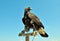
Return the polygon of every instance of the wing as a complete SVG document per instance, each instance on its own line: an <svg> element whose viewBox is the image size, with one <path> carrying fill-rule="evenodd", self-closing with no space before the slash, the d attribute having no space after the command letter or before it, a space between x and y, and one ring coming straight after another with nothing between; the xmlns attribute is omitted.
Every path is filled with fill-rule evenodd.
<svg viewBox="0 0 60 41"><path fill-rule="evenodd" d="M43 24L41 22L37 16L36 16L32 13L28 12L28 14L29 18L33 20L35 23L39 25L39 26L44 28Z"/></svg>
<svg viewBox="0 0 60 41"><path fill-rule="evenodd" d="M29 12L28 13L29 18L33 20L35 23L40 24L40 19L39 21L38 17L33 14Z"/></svg>

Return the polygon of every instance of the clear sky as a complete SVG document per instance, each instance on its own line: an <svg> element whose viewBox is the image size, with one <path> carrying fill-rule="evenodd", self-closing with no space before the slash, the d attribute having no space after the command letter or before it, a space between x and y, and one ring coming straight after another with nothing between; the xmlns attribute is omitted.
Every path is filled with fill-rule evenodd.
<svg viewBox="0 0 60 41"><path fill-rule="evenodd" d="M32 8L31 12L35 14L35 15L39 17L39 20L40 18L42 22L45 27L45 31L48 33L49 37L48 38L44 38L39 35L37 35L34 39L34 41L60 41L60 31L59 33L60 29L60 0L0 0L0 41L25 41L24 38L25 37L20 37L18 36L19 32L21 32L24 28L24 24L22 22L22 18L24 14L24 8L30 6ZM30 37L31 41L32 41L32 38L34 37Z"/></svg>

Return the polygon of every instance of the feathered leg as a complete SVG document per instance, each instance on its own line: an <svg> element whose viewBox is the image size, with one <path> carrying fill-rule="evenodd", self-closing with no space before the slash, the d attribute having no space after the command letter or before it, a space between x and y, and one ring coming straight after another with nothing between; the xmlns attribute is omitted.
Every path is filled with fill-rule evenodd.
<svg viewBox="0 0 60 41"><path fill-rule="evenodd" d="M25 29L20 33L24 33L29 31L29 27L27 26L25 26Z"/></svg>

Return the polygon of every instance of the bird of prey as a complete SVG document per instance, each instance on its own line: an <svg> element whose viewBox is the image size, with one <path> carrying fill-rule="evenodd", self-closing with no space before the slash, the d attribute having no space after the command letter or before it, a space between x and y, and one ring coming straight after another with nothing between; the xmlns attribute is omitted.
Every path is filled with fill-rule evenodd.
<svg viewBox="0 0 60 41"><path fill-rule="evenodd" d="M24 11L24 17L22 18L22 20L25 26L25 30L24 31L26 31L29 30L30 28L32 28L38 32L42 37L48 37L48 34L45 32L43 24L41 22L37 16L30 12L31 9L30 7L25 8L25 11ZM33 26L33 25L35 25ZM36 26L34 27L34 26Z"/></svg>

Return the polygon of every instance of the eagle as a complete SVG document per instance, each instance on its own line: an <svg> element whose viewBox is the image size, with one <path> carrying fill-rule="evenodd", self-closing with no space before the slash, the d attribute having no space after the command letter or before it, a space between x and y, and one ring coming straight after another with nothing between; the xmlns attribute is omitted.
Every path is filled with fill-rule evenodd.
<svg viewBox="0 0 60 41"><path fill-rule="evenodd" d="M29 31L30 28L33 28L33 30L38 32L42 37L48 37L48 34L45 32L44 27L42 23L38 17L29 11L33 9L29 8L31 7L27 7L26 9L25 7L24 16L22 19L22 23L23 22L25 26L25 30L24 30L21 32Z"/></svg>

